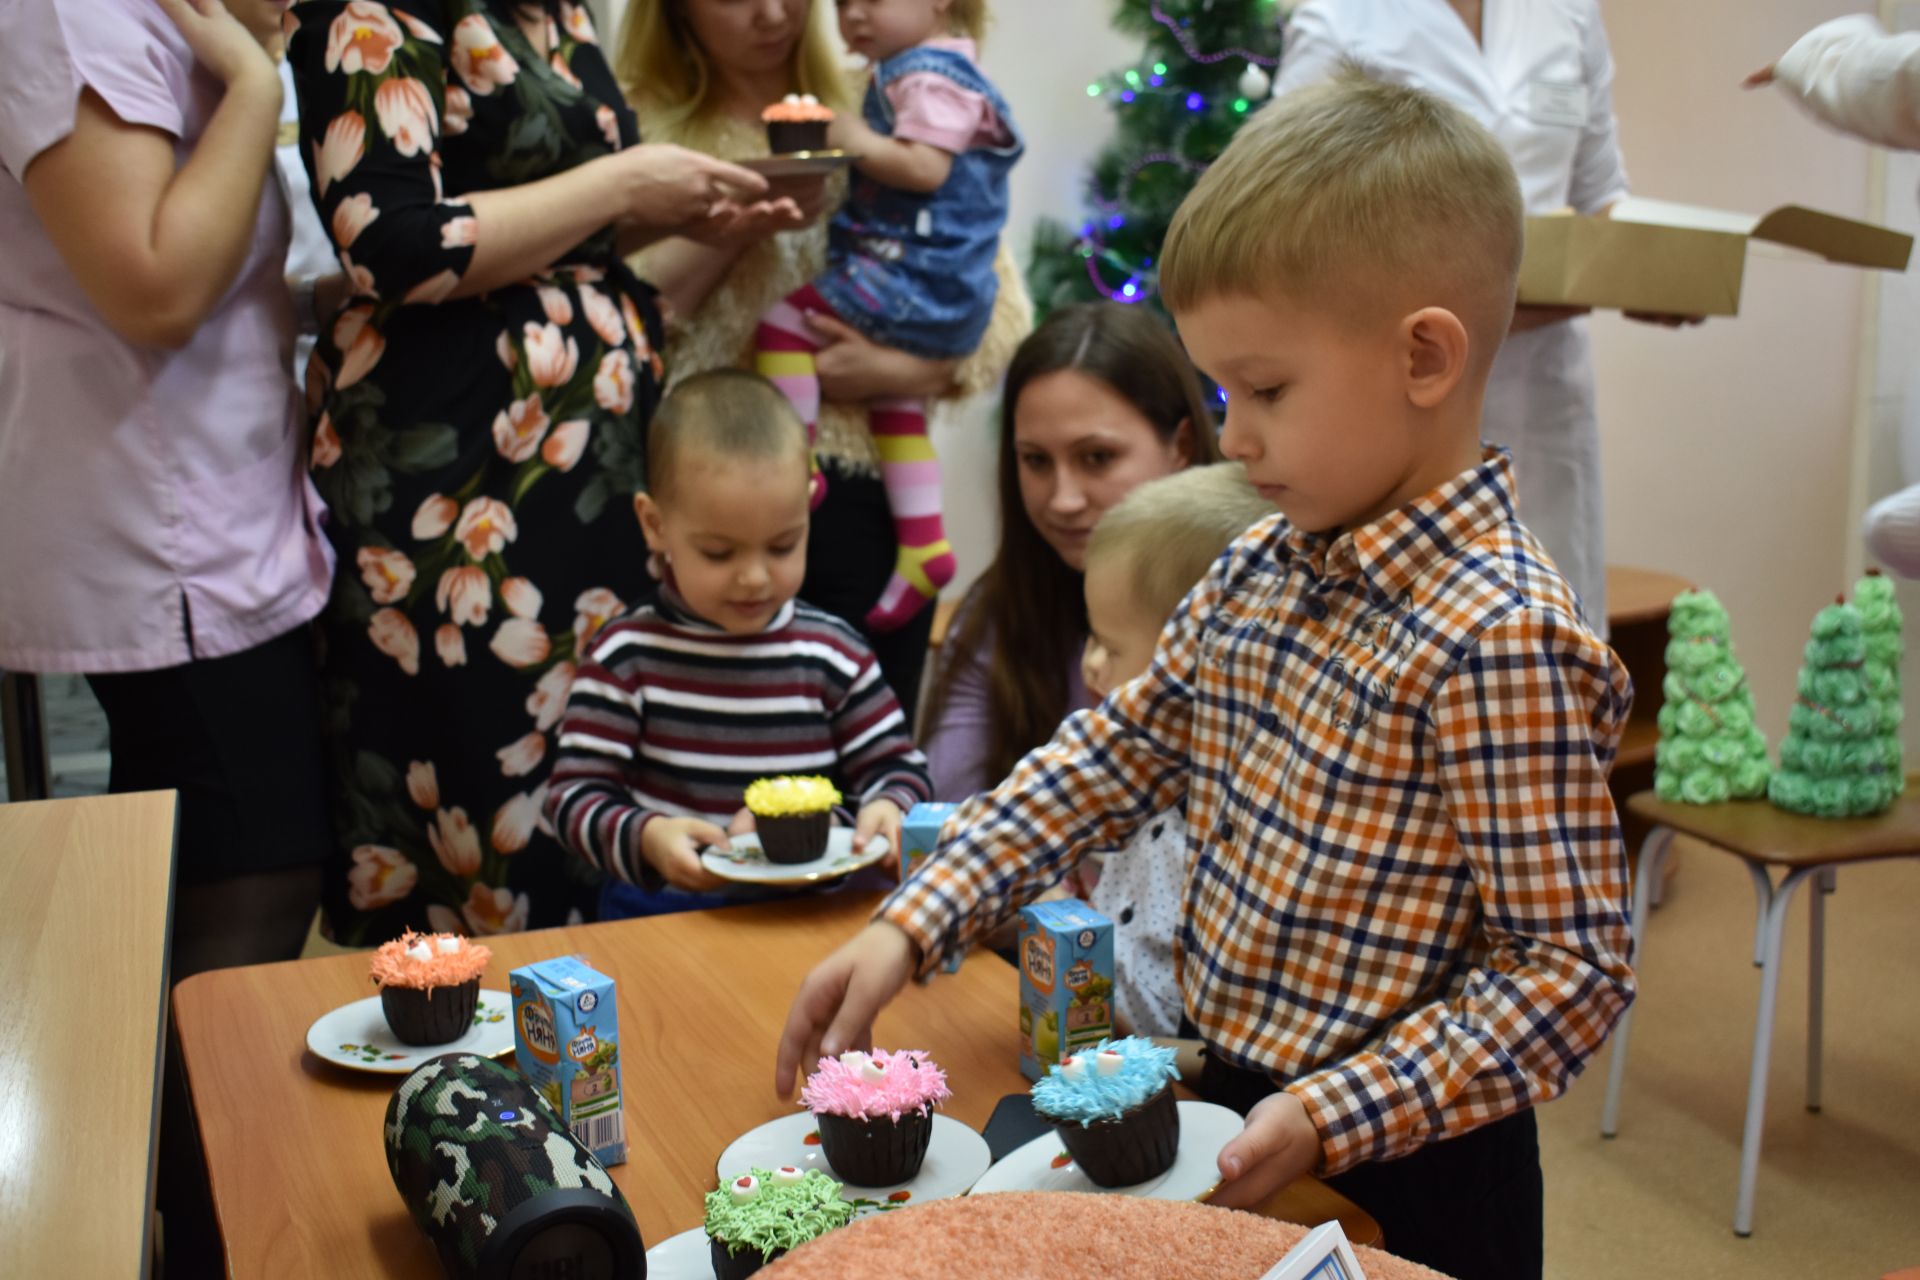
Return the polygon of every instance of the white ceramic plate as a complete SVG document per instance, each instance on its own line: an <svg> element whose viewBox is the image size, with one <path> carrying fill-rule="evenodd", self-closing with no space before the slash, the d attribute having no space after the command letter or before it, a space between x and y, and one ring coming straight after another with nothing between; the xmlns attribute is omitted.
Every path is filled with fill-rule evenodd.
<svg viewBox="0 0 1920 1280"><path fill-rule="evenodd" d="M928 1152L916 1176L907 1182L879 1188L845 1185L841 1197L856 1205L856 1218L880 1210L962 1195L987 1171L992 1158L984 1138L965 1124L935 1112ZM801 1111L761 1125L734 1141L722 1154L716 1166L716 1184L755 1166L771 1169L780 1167L815 1168L838 1180L818 1144L816 1124L811 1112Z"/></svg>
<svg viewBox="0 0 1920 1280"><path fill-rule="evenodd" d="M648 1280L714 1280L709 1243L704 1228L694 1228L667 1239L647 1251L646 1256Z"/></svg>
<svg viewBox="0 0 1920 1280"><path fill-rule="evenodd" d="M1226 1107L1204 1102L1179 1100L1180 1138L1174 1164L1159 1177L1129 1187L1105 1188L1093 1182L1075 1166L1057 1135L1050 1134L1034 1139L995 1164L972 1187L973 1194L1002 1191L1066 1191L1113 1194L1174 1200L1201 1200L1218 1186L1217 1158L1224 1145L1243 1130L1243 1119Z"/></svg>
<svg viewBox="0 0 1920 1280"><path fill-rule="evenodd" d="M786 153L737 161L741 166L756 171L769 178L823 175L848 166L857 158L854 153L843 150L824 150Z"/></svg>
<svg viewBox="0 0 1920 1280"><path fill-rule="evenodd" d="M515 1046L509 993L483 989L479 992L474 1023L465 1035L443 1045L410 1046L397 1039L387 1025L378 994L337 1008L314 1021L305 1040L309 1051L326 1061L358 1071L403 1075L440 1054L459 1052L494 1058L511 1052Z"/></svg>
<svg viewBox="0 0 1920 1280"><path fill-rule="evenodd" d="M857 855L853 847L853 830L844 826L830 829L826 852L822 857L805 863L782 864L769 861L761 850L757 835L749 834L733 837L730 851L708 848L700 854L703 865L714 874L726 880L759 885L802 885L840 877L880 861L890 852L891 845L885 836L874 836Z"/></svg>

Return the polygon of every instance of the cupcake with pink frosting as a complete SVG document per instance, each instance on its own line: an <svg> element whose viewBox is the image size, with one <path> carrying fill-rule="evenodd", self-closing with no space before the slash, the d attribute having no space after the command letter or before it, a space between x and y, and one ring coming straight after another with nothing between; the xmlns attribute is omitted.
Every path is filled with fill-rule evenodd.
<svg viewBox="0 0 1920 1280"><path fill-rule="evenodd" d="M852 1050L835 1058L822 1057L803 1088L802 1103L814 1113L823 1155L836 1174L849 1184L869 1188L886 1187L909 1181L918 1173L931 1139L933 1107L950 1097L945 1074L922 1050L874 1051L870 1054Z"/></svg>

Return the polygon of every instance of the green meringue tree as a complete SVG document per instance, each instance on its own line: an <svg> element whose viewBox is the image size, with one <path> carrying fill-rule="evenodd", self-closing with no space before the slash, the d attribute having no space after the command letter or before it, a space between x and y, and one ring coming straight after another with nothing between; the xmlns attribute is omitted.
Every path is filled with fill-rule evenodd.
<svg viewBox="0 0 1920 1280"><path fill-rule="evenodd" d="M1855 606L1860 612L1866 650L1864 672L1869 697L1875 701L1878 712L1877 735L1880 763L1892 775L1896 795L1904 792L1906 782L1900 729L1904 714L1900 668L1903 651L1903 615L1898 605L1893 581L1873 569L1855 585Z"/></svg>
<svg viewBox="0 0 1920 1280"><path fill-rule="evenodd" d="M1890 807L1899 790L1897 768L1889 769L1884 750L1883 721L1898 723L1898 701L1873 696L1867 661L1868 645L1861 610L1843 599L1815 614L1798 681L1798 694L1789 716L1789 733L1781 745L1779 766L1770 780L1768 794L1773 803L1784 810L1816 816L1845 818L1875 814Z"/></svg>
<svg viewBox="0 0 1920 1280"><path fill-rule="evenodd" d="M1756 726L1754 701L1742 667L1733 651L1728 613L1713 593L1688 591L1675 598L1669 613L1669 640L1655 760L1655 788L1661 799L1692 804L1712 804L1736 798L1756 798L1766 793L1770 767L1765 736Z"/></svg>

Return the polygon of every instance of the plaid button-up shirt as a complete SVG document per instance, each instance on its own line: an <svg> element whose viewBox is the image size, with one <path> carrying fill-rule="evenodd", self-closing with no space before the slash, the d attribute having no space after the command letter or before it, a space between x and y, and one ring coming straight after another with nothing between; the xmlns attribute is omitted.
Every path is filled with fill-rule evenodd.
<svg viewBox="0 0 1920 1280"><path fill-rule="evenodd" d="M1303 1101L1323 1140L1325 1172L1397 1155L1556 1096L1596 1050L1632 996L1626 858L1606 777L1632 699L1620 660L1583 625L1574 595L1514 513L1509 460L1491 450L1481 465L1376 522L1329 539L1297 531L1277 516L1243 535L1192 593L1163 633L1151 669L1097 708L1075 714L998 789L972 801L948 822L946 844L880 911L920 946L926 967L1005 921L1091 850L1118 848L1142 821L1187 799L1189 881L1176 961L1186 1008L1212 1051L1240 1066L1268 1072Z"/></svg>

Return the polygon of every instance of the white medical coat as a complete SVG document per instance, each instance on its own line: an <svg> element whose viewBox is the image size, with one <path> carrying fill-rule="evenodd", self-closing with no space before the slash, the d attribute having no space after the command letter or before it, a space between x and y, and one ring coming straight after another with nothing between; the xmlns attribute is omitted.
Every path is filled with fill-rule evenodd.
<svg viewBox="0 0 1920 1280"><path fill-rule="evenodd" d="M1344 59L1357 63L1377 78L1424 89L1467 111L1499 139L1515 166L1528 214L1567 208L1594 213L1628 194L1611 99L1613 63L1596 0L1484 0L1481 44L1446 0L1306 0L1289 18L1275 96L1327 78ZM1509 336L1496 360L1486 396L1482 438L1513 450L1521 520L1536 534L1580 596L1589 624L1605 634L1605 563L1599 444L1590 342L1585 320L1572 320Z"/></svg>

